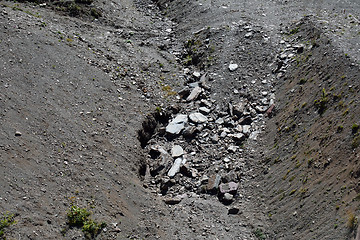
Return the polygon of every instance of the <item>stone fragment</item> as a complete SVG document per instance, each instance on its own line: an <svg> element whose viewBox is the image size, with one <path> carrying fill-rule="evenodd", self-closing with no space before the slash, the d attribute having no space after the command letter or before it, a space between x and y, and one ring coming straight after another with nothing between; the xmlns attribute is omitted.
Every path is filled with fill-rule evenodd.
<svg viewBox="0 0 360 240"><path fill-rule="evenodd" d="M232 201L233 199L233 195L229 193L225 193L223 197L223 200L226 201Z"/></svg>
<svg viewBox="0 0 360 240"><path fill-rule="evenodd" d="M249 135L251 131L250 132L251 126L249 125L244 125L242 126L243 132L242 130L243 134L248 135Z"/></svg>
<svg viewBox="0 0 360 240"><path fill-rule="evenodd" d="M233 106L233 114L240 118L241 117L243 116L246 109L246 104L243 102L239 102L241 103L238 103L234 105Z"/></svg>
<svg viewBox="0 0 360 240"><path fill-rule="evenodd" d="M269 108L265 106L256 106L255 109L257 112L262 113L267 112L265 111Z"/></svg>
<svg viewBox="0 0 360 240"><path fill-rule="evenodd" d="M223 124L224 123L224 119L222 118L220 118L216 120L215 123L218 124Z"/></svg>
<svg viewBox="0 0 360 240"><path fill-rule="evenodd" d="M168 198L164 199L164 201L166 204L173 205L180 203L182 199L179 197L174 197L172 198Z"/></svg>
<svg viewBox="0 0 360 240"><path fill-rule="evenodd" d="M250 32L246 34L245 33L245 38L250 38L253 34L254 33Z"/></svg>
<svg viewBox="0 0 360 240"><path fill-rule="evenodd" d="M196 113L191 113L189 116L190 120L194 122L195 123L203 123L208 121L208 118L202 114L198 112L194 112Z"/></svg>
<svg viewBox="0 0 360 240"><path fill-rule="evenodd" d="M212 103L209 101L205 99L202 99L201 102L201 104L208 108L211 108L212 107Z"/></svg>
<svg viewBox="0 0 360 240"><path fill-rule="evenodd" d="M217 143L219 140L219 138L217 134L213 135L211 139L213 143Z"/></svg>
<svg viewBox="0 0 360 240"><path fill-rule="evenodd" d="M217 190L218 190L221 178L221 176L217 174L212 176L208 179L208 182L206 186L206 190L207 192L212 194L216 194Z"/></svg>
<svg viewBox="0 0 360 240"><path fill-rule="evenodd" d="M234 215L239 213L240 209L237 207L232 207L228 209L228 214L230 215Z"/></svg>
<svg viewBox="0 0 360 240"><path fill-rule="evenodd" d="M245 140L245 135L242 133L235 133L237 134L233 134L232 136L235 141L241 141Z"/></svg>
<svg viewBox="0 0 360 240"><path fill-rule="evenodd" d="M181 98L184 98L190 94L190 89L187 85L186 87L179 91L178 94Z"/></svg>
<svg viewBox="0 0 360 240"><path fill-rule="evenodd" d="M186 101L192 101L197 99L202 91L202 88L198 86L196 87L192 90L190 94L187 98Z"/></svg>
<svg viewBox="0 0 360 240"><path fill-rule="evenodd" d="M175 135L180 133L184 128L186 123L187 123L188 119L187 115L181 114L179 114L170 122L166 128L166 132L171 134L175 134Z"/></svg>
<svg viewBox="0 0 360 240"><path fill-rule="evenodd" d="M236 194L238 187L238 183L232 182L228 182L230 183L224 183L219 185L219 187L220 193L225 194L225 193Z"/></svg>
<svg viewBox="0 0 360 240"><path fill-rule="evenodd" d="M234 71L238 68L238 64L231 64L230 63L229 68L230 71Z"/></svg>
<svg viewBox="0 0 360 240"><path fill-rule="evenodd" d="M210 109L209 109L205 107L201 107L200 106L199 111L204 114L209 114L210 113Z"/></svg>
<svg viewBox="0 0 360 240"><path fill-rule="evenodd" d="M178 145L174 145L172 148L171 153L173 158L179 157L183 155L184 153L183 149L182 147Z"/></svg>
<svg viewBox="0 0 360 240"><path fill-rule="evenodd" d="M199 71L194 71L193 74L194 77L199 78L200 78L201 74Z"/></svg>
<svg viewBox="0 0 360 240"><path fill-rule="evenodd" d="M251 116L247 116L245 117L244 117L239 120L239 124L244 125L250 125L252 122L252 120Z"/></svg>
<svg viewBox="0 0 360 240"><path fill-rule="evenodd" d="M239 148L239 146L236 146L232 145L230 146L229 146L227 150L230 152L231 152L235 153Z"/></svg>
<svg viewBox="0 0 360 240"><path fill-rule="evenodd" d="M186 138L193 138L195 135L197 131L197 128L194 126L189 126L185 128L183 132L183 136Z"/></svg>
<svg viewBox="0 0 360 240"><path fill-rule="evenodd" d="M19 131L16 131L15 134L15 136L21 136L23 134Z"/></svg>

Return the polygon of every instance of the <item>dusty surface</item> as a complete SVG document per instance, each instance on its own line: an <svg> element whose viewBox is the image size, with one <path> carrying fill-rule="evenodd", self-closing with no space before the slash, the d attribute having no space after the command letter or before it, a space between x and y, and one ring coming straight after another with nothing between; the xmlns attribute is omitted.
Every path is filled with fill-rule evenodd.
<svg viewBox="0 0 360 240"><path fill-rule="evenodd" d="M15 214L16 224L6 229L7 239L84 239L84 234L77 228L62 232L66 225L66 214L71 204L91 209L94 220L107 222L107 227L95 238L103 239L353 239L356 234L359 198L359 117L360 5L355 1L215 1L125 1L76 3L77 8L69 2L21 3L1 1L0 18L0 82L0 125L1 213L8 211ZM181 113L187 119L178 133L170 134L169 123ZM183 152L171 156L174 145L181 146ZM224 188L229 183L237 189L227 192ZM214 187L214 179L220 182Z"/></svg>

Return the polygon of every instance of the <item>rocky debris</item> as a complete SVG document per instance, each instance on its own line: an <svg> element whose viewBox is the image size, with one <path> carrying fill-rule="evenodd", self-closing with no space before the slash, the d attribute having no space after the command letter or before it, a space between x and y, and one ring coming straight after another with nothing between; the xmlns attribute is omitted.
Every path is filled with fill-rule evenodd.
<svg viewBox="0 0 360 240"><path fill-rule="evenodd" d="M240 66L232 62L228 66L227 76L234 76L241 82L244 78L243 86L232 89L229 93L231 97L218 100L211 92L213 83L224 77L217 73L208 73L202 74L195 70L187 69L183 70L186 80L186 86L178 92L180 97L179 102L180 107L176 113L172 113L172 120L164 123L166 133L172 137L164 138L162 133L158 131L150 142L155 143L172 154L162 153L150 162L151 166L161 166L162 170L155 172L151 171L150 187L156 192L171 198L186 193L198 195L210 194L217 197L219 201L225 205L233 204L239 197L239 185L243 180L243 172L247 169L244 158L244 144L248 140L254 141L263 128L266 111L275 103L275 97L271 89L274 76L269 74L256 79L248 74L236 73ZM246 29L248 38L254 37L255 31L250 27ZM235 206L233 210L229 210L229 214L236 214L240 211ZM166 155L166 161L162 160Z"/></svg>
<svg viewBox="0 0 360 240"><path fill-rule="evenodd" d="M178 134L184 129L185 125L186 124L188 120L188 116L183 114L179 114L170 122L166 128L166 132L174 135Z"/></svg>
<svg viewBox="0 0 360 240"><path fill-rule="evenodd" d="M23 134L19 131L16 131L15 134L15 136L21 136Z"/></svg>

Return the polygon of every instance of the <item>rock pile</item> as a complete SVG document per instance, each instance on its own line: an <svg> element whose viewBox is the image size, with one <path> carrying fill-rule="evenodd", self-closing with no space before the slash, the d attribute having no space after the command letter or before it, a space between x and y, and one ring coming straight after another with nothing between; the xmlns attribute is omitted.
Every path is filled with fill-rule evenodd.
<svg viewBox="0 0 360 240"><path fill-rule="evenodd" d="M210 98L209 74L205 73L196 81L191 83L178 93L183 106L182 110L172 112L168 122L156 128L156 132L148 142L146 148L149 154L149 159L146 177L146 186L151 188L153 192L163 195L165 203L172 204L179 203L183 194L189 192L200 194L215 194L225 204L231 204L238 195L238 190L240 186L241 174L245 161L242 156L244 141L248 139L255 140L261 129L265 112L274 104L274 94L260 93L262 98L259 102L250 102L246 97L237 102L229 102L225 109L221 109L215 100Z"/></svg>

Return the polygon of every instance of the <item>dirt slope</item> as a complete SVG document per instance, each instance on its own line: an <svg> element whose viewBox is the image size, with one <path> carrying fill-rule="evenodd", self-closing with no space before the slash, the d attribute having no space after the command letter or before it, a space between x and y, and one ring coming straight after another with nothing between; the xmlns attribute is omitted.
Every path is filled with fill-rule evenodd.
<svg viewBox="0 0 360 240"><path fill-rule="evenodd" d="M17 223L5 229L7 239L85 239L81 228L67 228L67 212L72 204L90 209L94 220L108 224L94 239L351 239L356 237L359 196L359 71L359 3L352 1L330 1L324 5L322 1L206 1L127 1L43 1L39 3L1 1L0 7L0 82L0 127L0 168L1 172L0 213L13 212ZM169 129L171 124L181 128L175 135ZM172 123L180 114L184 122ZM175 145L180 153L174 153Z"/></svg>

